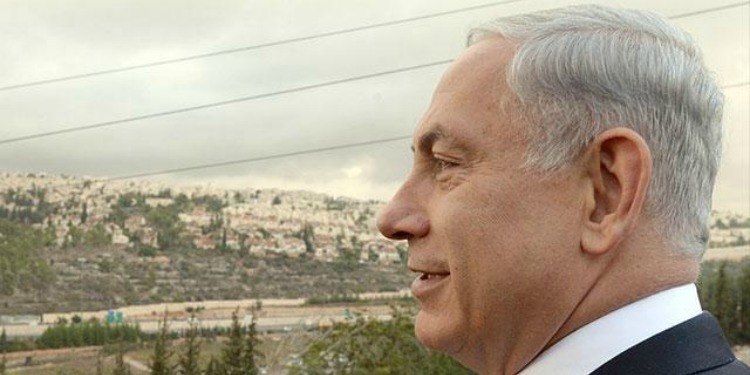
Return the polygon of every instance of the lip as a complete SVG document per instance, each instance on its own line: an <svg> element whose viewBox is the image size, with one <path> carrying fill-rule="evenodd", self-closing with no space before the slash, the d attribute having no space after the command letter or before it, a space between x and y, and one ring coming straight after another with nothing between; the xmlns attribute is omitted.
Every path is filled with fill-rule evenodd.
<svg viewBox="0 0 750 375"><path fill-rule="evenodd" d="M450 273L422 273L411 283L411 292L414 297L419 300L422 300L442 287L450 280Z"/></svg>

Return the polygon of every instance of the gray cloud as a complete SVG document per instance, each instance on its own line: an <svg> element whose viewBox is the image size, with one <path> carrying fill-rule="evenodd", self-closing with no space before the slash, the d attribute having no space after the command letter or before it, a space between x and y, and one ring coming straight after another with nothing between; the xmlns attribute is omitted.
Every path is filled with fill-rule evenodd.
<svg viewBox="0 0 750 375"><path fill-rule="evenodd" d="M0 146L0 169L111 176L245 158L409 134L430 101L431 92L445 67L432 68L281 96L137 122L126 125ZM96 1L48 2L40 1L0 2L0 52L0 86L34 80L143 63L364 25L481 4L455 0L431 1L269 1ZM0 91L0 139L197 105L450 58L461 51L465 33L471 26L495 16L563 5L579 1L541 0L514 4L284 46L11 91ZM184 183L223 183L235 187L242 186L307 188L362 197L388 198L407 172L412 158L406 141L389 144L194 172L161 178ZM694 35L722 83L749 81L748 12L730 11L676 21ZM737 136L727 146L724 168L717 189L716 207L746 210L750 202L739 193L750 188L748 153L750 140ZM627 5L671 15L709 7L702 1L634 0ZM736 88L745 95L727 95L734 112L728 119L735 135L750 134L746 94L750 88ZM614 5L615 0L597 1Z"/></svg>

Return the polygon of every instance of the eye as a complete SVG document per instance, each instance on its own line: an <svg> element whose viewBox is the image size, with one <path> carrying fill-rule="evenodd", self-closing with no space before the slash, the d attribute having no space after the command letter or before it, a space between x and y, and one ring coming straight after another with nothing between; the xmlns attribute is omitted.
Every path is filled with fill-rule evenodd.
<svg viewBox="0 0 750 375"><path fill-rule="evenodd" d="M433 157L433 161L434 171L436 174L447 170L453 167L457 166L457 164L453 162L443 159L437 157Z"/></svg>

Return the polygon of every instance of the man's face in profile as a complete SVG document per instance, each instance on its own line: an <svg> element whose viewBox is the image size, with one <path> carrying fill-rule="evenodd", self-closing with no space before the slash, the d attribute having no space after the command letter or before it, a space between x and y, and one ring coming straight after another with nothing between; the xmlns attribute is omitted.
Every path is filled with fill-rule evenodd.
<svg viewBox="0 0 750 375"><path fill-rule="evenodd" d="M582 292L566 282L584 270L568 261L570 253L578 250L583 194L566 172L548 176L523 170L526 145L524 128L512 122L513 110L500 106L504 95L510 95L505 81L505 68L514 51L512 43L493 37L466 50L444 75L433 97L432 103L415 131L413 168L407 180L381 214L378 227L385 236L409 241L409 268L419 274L411 289L420 306L416 321L416 335L426 346L449 353L465 364L471 364L488 356L505 362L548 339L565 320L565 312L573 311L574 297ZM531 360L524 358L514 358L514 362Z"/></svg>

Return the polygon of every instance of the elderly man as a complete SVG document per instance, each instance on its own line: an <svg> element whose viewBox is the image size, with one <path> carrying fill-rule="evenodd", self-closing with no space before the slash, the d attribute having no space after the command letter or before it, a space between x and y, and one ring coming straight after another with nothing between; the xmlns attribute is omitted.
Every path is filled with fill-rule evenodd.
<svg viewBox="0 0 750 375"><path fill-rule="evenodd" d="M444 75L413 138L413 171L379 217L379 230L389 238L409 241L409 268L419 274L411 288L421 307L416 319L416 337L427 346L447 353L468 367L482 374L749 374L749 368L734 358L714 318L701 311L694 283L699 272L699 261L707 243L712 187L719 162L723 96L703 64L699 52L688 35L653 14L594 6L581 6L497 19L470 33L469 46Z"/></svg>

